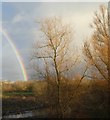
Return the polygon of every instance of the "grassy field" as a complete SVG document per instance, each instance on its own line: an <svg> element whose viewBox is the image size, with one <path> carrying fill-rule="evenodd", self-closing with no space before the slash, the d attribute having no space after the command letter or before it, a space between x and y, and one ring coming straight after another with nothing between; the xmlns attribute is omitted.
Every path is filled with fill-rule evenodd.
<svg viewBox="0 0 110 120"><path fill-rule="evenodd" d="M3 93L3 97L8 97L15 96L13 97L18 96L22 96L20 97L25 96L23 97L28 96L33 96L33 92L26 92L22 91L24 92L21 91L19 92L5 92Z"/></svg>

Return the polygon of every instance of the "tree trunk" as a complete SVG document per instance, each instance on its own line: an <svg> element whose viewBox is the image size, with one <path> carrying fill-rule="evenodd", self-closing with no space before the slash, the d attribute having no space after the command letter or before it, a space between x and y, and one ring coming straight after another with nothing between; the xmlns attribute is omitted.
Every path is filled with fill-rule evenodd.
<svg viewBox="0 0 110 120"><path fill-rule="evenodd" d="M62 110L61 105L60 92L61 92L60 89L60 76L57 65L56 60L56 55L57 57L56 52L56 50L54 50L54 62L56 74L57 88L57 116L58 118L62 118Z"/></svg>
<svg viewBox="0 0 110 120"><path fill-rule="evenodd" d="M58 98L57 101L57 107L58 105L57 110L57 114L58 118L62 118L63 117L61 105L60 92L60 80L58 83L57 90L58 88L57 93L58 91L57 98Z"/></svg>
<svg viewBox="0 0 110 120"><path fill-rule="evenodd" d="M108 26L109 34L108 47L108 80L110 85L110 1L108 4Z"/></svg>

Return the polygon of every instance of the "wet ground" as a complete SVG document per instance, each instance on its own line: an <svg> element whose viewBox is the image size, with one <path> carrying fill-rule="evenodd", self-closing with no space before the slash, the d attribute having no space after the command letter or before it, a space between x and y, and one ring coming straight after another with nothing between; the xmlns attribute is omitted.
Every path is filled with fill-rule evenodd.
<svg viewBox="0 0 110 120"><path fill-rule="evenodd" d="M7 119L8 118L34 118L32 117L41 118L46 118L47 117L47 113L44 111L46 111L46 107L45 109L41 109L29 111L20 112L16 114L13 114L4 116L2 117Z"/></svg>

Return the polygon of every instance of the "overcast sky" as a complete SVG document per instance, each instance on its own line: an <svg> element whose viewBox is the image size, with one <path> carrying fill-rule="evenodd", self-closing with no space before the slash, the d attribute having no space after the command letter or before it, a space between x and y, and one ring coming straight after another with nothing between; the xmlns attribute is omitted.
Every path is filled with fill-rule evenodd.
<svg viewBox="0 0 110 120"><path fill-rule="evenodd" d="M36 3L32 2L28 3L29 2L19 3L8 2L2 4L2 19L3 29L7 29L6 30L11 37L21 56L25 65L26 71L27 69L28 76L30 79L29 60L30 54L33 41L38 39L37 34L38 36L38 29L37 25L36 20L42 19L46 17L55 16L59 16L63 18L66 22L70 22L72 25L75 31L74 38L76 46L80 48L83 42L84 38L88 37L91 35L92 31L89 27L89 25L92 21L93 19L93 15L96 10L98 10L100 4L103 4L103 3L95 2L89 3L91 2L80 3L82 2L76 3L58 3L60 2L52 3ZM6 39L4 35L2 39L3 40L3 44L2 45L3 49L2 56L3 64L2 62L3 67L2 72L2 76L0 76L0 78L4 79L13 80L19 80L23 79L22 72L21 72L19 64L18 64L16 56L7 40ZM104 3L106 6L107 4L108 3Z"/></svg>

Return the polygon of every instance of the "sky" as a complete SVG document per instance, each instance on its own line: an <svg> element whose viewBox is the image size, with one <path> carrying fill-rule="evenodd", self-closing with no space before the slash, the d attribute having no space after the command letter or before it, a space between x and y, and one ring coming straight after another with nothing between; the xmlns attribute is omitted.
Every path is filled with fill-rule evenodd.
<svg viewBox="0 0 110 120"><path fill-rule="evenodd" d="M16 2L3 2L2 5L2 28L5 29L9 36L10 36L13 43L16 47L16 48L19 53L28 75L28 79L31 79L31 75L32 71L29 65L30 63L30 59L33 41L40 39L38 36L39 35L38 24L36 21L38 21L47 17L54 16L58 16L62 17L65 21L71 23L71 24L74 29L74 42L78 49L82 46L83 42L84 39L92 34L92 30L90 29L89 24L92 23L93 19L94 12L97 10L102 3L96 2L71 2L73 3L65 2L61 2L63 3L57 2L53 3L49 2L46 3L42 2ZM2 56L0 56L2 60L2 76L0 73L0 79L7 80L23 80L23 77L22 72L20 66L17 60L17 57L12 47L9 43L5 36L2 36ZM107 2L103 4L107 5ZM1 46L0 49L1 51Z"/></svg>

